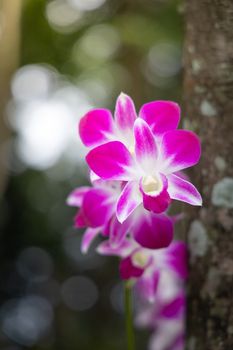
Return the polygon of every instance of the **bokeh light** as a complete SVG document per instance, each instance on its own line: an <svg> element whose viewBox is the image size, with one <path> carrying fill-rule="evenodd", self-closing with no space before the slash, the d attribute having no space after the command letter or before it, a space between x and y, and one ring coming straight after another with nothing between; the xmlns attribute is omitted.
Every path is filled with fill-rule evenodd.
<svg viewBox="0 0 233 350"><path fill-rule="evenodd" d="M106 0L67 0L70 4L79 9L85 11L89 11L94 10L101 6L105 3Z"/></svg>
<svg viewBox="0 0 233 350"><path fill-rule="evenodd" d="M94 306L98 298L98 291L97 287L93 281L89 278L81 276L73 276L63 283L61 291L63 299L66 305L71 309L77 311L82 311L87 310Z"/></svg>
<svg viewBox="0 0 233 350"><path fill-rule="evenodd" d="M163 42L153 45L149 51L146 60L143 64L142 69L144 73L147 80L152 84L159 87L167 87L175 83L171 80L181 71L181 51L178 46L172 43Z"/></svg>
<svg viewBox="0 0 233 350"><path fill-rule="evenodd" d="M17 260L17 268L19 273L27 280L35 282L42 282L47 280L51 276L53 272L53 268L54 268L52 259L48 253L44 250L38 247L30 247L23 250L20 254Z"/></svg>
<svg viewBox="0 0 233 350"><path fill-rule="evenodd" d="M94 269L99 268L104 264L105 258L98 255L96 253L95 248L94 250L92 246L87 254L82 254L80 247L81 245L81 240L82 238L80 234L78 235L71 231L71 233L67 233L65 237L64 238L64 249L67 256L76 268L82 270L90 270ZM94 243L93 244L95 247L97 243L96 241L100 241L98 239L98 237Z"/></svg>
<svg viewBox="0 0 233 350"><path fill-rule="evenodd" d="M107 60L112 58L117 51L120 46L120 38L119 34L116 29L112 26L107 24L103 24L94 26L86 32L80 41L78 41L74 48L74 54L80 63L81 64L86 62L81 59L83 59L83 55L90 60Z"/></svg>
<svg viewBox="0 0 233 350"><path fill-rule="evenodd" d="M82 12L70 5L67 1L59 0L56 0L49 2L46 7L46 16L50 24L56 31L64 33L69 33L77 29L78 25L82 19L83 15Z"/></svg>
<svg viewBox="0 0 233 350"><path fill-rule="evenodd" d="M33 99L41 99L46 97L51 91L56 78L56 75L54 69L41 65L27 65L17 70L12 80L11 87L12 85L12 93L14 98L18 101L22 102Z"/></svg>
<svg viewBox="0 0 233 350"><path fill-rule="evenodd" d="M43 298L36 296L31 295L18 300L11 300L5 303L0 310L0 319L2 327L3 332L11 339L19 344L27 346L31 346L36 343L42 338L47 335L49 331L52 324L53 318L53 311L51 306L48 301Z"/></svg>

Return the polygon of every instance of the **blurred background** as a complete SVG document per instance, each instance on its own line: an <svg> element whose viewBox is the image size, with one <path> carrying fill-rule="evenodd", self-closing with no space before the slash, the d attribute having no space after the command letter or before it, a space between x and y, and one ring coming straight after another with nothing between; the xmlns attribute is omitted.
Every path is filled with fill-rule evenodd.
<svg viewBox="0 0 233 350"><path fill-rule="evenodd" d="M80 253L81 232L72 228L75 209L66 206L66 197L73 188L87 183L87 170L84 160L85 151L78 138L77 125L81 116L91 108L102 107L113 109L116 98L121 91L130 94L138 108L145 102L158 99L170 99L180 102L182 65L181 60L183 36L182 2L173 0L0 0L0 134L1 138L0 151L1 172L0 181L1 198L0 209L0 228L1 232L0 257L0 350L38 349L53 350L65 349L74 350L102 349L110 350L125 349L122 291L116 259L97 256L94 246L86 256ZM138 348L146 349L148 334L143 330L136 333Z"/></svg>

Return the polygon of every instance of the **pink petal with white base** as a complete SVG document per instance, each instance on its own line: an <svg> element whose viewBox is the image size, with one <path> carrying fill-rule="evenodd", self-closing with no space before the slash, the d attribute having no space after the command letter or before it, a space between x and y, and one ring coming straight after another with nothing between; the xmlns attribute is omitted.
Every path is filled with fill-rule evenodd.
<svg viewBox="0 0 233 350"><path fill-rule="evenodd" d="M109 240L103 242L97 247L97 251L99 254L106 255L110 255L116 256L123 257L127 256L130 252L132 248L132 244L126 240L124 240L121 244L121 245L116 247L111 245Z"/></svg>
<svg viewBox="0 0 233 350"><path fill-rule="evenodd" d="M166 260L172 270L174 270L182 279L186 279L188 275L188 258L187 245L183 242L179 241L175 241L167 248L166 253Z"/></svg>
<svg viewBox="0 0 233 350"><path fill-rule="evenodd" d="M171 220L164 214L157 215L153 213L145 212L145 214L140 216L137 220L133 217L132 219L134 223L131 230L135 240L142 246L146 248L153 249L165 248L171 243L173 236L173 225Z"/></svg>
<svg viewBox="0 0 233 350"><path fill-rule="evenodd" d="M200 206L202 205L202 198L200 194L194 185L187 181L173 174L172 175L168 175L168 183L169 181L168 192L169 194L172 199L178 200L191 204L191 205Z"/></svg>
<svg viewBox="0 0 233 350"><path fill-rule="evenodd" d="M91 169L95 173L103 179L127 181L131 179L132 175L132 169L134 169L134 161L130 153L126 147L122 143L118 141L113 141L97 147L90 151L87 156L86 160Z"/></svg>
<svg viewBox="0 0 233 350"><path fill-rule="evenodd" d="M121 131L126 131L124 130L130 129L132 130L134 122L137 117L134 104L132 99L127 95L123 93L121 93L118 98L116 102L115 114L115 118L116 124Z"/></svg>
<svg viewBox="0 0 233 350"><path fill-rule="evenodd" d="M103 143L109 141L109 138L113 132L113 119L110 111L106 109L96 109L89 112L80 120L79 127L79 131L80 137L82 141L85 146L92 147Z"/></svg>
<svg viewBox="0 0 233 350"><path fill-rule="evenodd" d="M101 179L100 177L91 170L90 169L90 173L89 174L91 183L94 184Z"/></svg>
<svg viewBox="0 0 233 350"><path fill-rule="evenodd" d="M109 236L110 244L114 247L120 246L124 240L126 236L129 232L129 230L131 226L131 220L125 220L124 223L120 223L114 215L110 222L109 229L110 229Z"/></svg>
<svg viewBox="0 0 233 350"><path fill-rule="evenodd" d="M184 293L180 293L180 295L179 295L169 302L170 303L165 304L161 311L159 316L161 316L168 319L172 319L181 316L183 313L185 309L186 299Z"/></svg>
<svg viewBox="0 0 233 350"><path fill-rule="evenodd" d="M84 186L82 187L80 187L71 192L67 199L67 204L71 206L74 206L81 207L83 200L84 196L90 188L91 187Z"/></svg>
<svg viewBox="0 0 233 350"><path fill-rule="evenodd" d="M189 181L189 176L185 173L183 172L185 171L180 171L176 172L173 174L187 181Z"/></svg>
<svg viewBox="0 0 233 350"><path fill-rule="evenodd" d="M117 203L116 215L120 223L123 223L128 217L138 206L142 201L138 187L138 182L134 181L127 183L122 192Z"/></svg>
<svg viewBox="0 0 233 350"><path fill-rule="evenodd" d="M99 233L99 228L95 229L94 228L90 228L86 230L83 236L81 244L81 252L84 254L86 254L88 251L91 244L96 237Z"/></svg>
<svg viewBox="0 0 233 350"><path fill-rule="evenodd" d="M142 296L147 300L151 302L152 302L155 300L156 296L156 292L158 285L160 274L158 271L154 271L152 275L146 275L146 272L142 277L142 278L137 281L137 288Z"/></svg>
<svg viewBox="0 0 233 350"><path fill-rule="evenodd" d="M108 192L101 189L97 189L93 188L85 195L82 208L87 224L87 226L94 227L99 227L105 224L107 220L109 220L112 214L114 209L113 205L110 200Z"/></svg>
<svg viewBox="0 0 233 350"><path fill-rule="evenodd" d="M154 137L151 130L147 123L143 120L139 118L135 121L134 127L135 143L135 150L137 162L138 162L145 172L149 172L149 173L154 170L157 157L158 153L157 148Z"/></svg>
<svg viewBox="0 0 233 350"><path fill-rule="evenodd" d="M176 129L179 123L180 117L180 108L178 104L170 101L156 101L148 103L143 105L139 113L140 118L144 119L148 123L152 130L154 135L161 135L166 132L170 130Z"/></svg>
<svg viewBox="0 0 233 350"><path fill-rule="evenodd" d="M163 136L161 147L162 156L160 162L162 166L164 171L161 170L163 173L168 174L187 168L194 165L198 163L201 154L201 150L200 141L196 134L190 131L184 130L175 130L169 131Z"/></svg>
<svg viewBox="0 0 233 350"><path fill-rule="evenodd" d="M153 177L145 177L145 179L141 179L140 184L140 190L143 196L143 204L144 208L155 213L160 213L165 212L171 202L171 199L167 191L168 186L168 182L165 176L161 174L157 178ZM155 190L153 187L156 188L157 185L161 188Z"/></svg>

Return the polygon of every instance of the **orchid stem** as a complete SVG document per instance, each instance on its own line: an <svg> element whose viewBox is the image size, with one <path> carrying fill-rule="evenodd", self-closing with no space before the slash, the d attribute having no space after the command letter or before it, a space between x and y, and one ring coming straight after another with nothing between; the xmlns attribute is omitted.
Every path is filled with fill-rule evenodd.
<svg viewBox="0 0 233 350"><path fill-rule="evenodd" d="M130 350L134 350L135 348L135 343L133 326L132 311L132 293L131 286L126 282L124 285L124 292L125 312L125 322L127 338L127 349Z"/></svg>

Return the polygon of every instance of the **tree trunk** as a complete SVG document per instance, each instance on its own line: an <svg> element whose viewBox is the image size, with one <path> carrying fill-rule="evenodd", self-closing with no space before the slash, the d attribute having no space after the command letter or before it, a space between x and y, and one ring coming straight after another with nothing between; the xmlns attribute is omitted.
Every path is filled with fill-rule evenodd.
<svg viewBox="0 0 233 350"><path fill-rule="evenodd" d="M7 160L6 143L9 139L10 135L10 131L7 126L5 120L5 110L10 93L10 83L12 75L17 67L19 54L20 25L20 19L22 0L0 0L0 197L5 186L7 169L6 168Z"/></svg>
<svg viewBox="0 0 233 350"><path fill-rule="evenodd" d="M233 198L233 72L233 0L186 0L186 35L184 59L185 68L184 91L185 127L193 130L199 134L202 142L202 158L199 166L194 169L191 176L203 196L204 203L201 209L188 209L186 229L190 252L190 276L188 285L187 350L233 350Z"/></svg>

